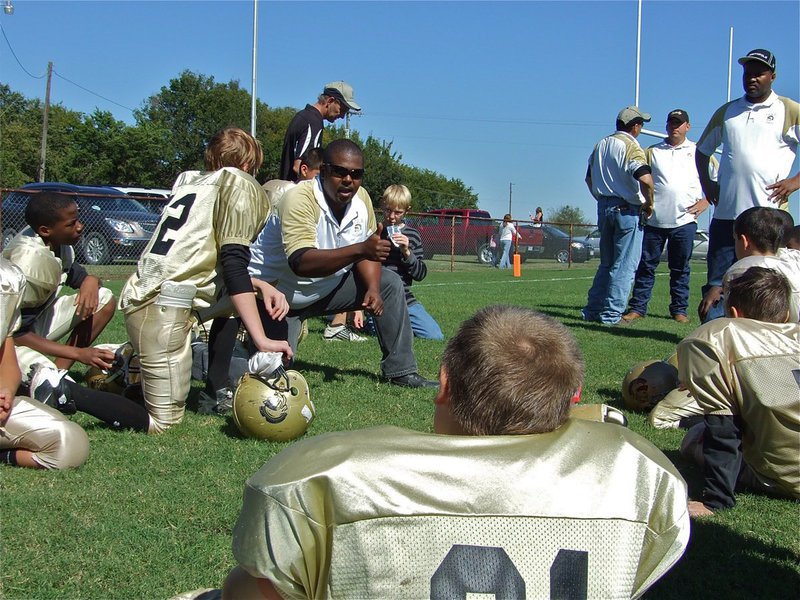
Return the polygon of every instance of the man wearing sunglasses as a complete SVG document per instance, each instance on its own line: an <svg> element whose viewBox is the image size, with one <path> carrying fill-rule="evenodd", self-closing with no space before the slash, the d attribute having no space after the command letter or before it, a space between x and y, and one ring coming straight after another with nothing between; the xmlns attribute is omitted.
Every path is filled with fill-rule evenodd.
<svg viewBox="0 0 800 600"><path fill-rule="evenodd" d="M412 349L413 333L408 314L403 283L399 276L381 265L389 255L391 244L380 236L383 224L376 224L371 198L361 184L364 174L363 153L351 140L339 139L330 143L324 150L322 170L317 178L302 182L285 193L276 211L278 219L269 219L259 239L263 245L264 264L250 264L251 276L273 283L286 297L291 308L285 320L269 322L269 338L286 340L296 349L302 320L310 317L364 309L373 315L382 354L381 369L383 377L393 384L405 387L437 387L437 382L420 377Z"/></svg>
<svg viewBox="0 0 800 600"><path fill-rule="evenodd" d="M309 149L322 147L322 134L325 120L332 123L338 119L343 118L350 112L360 112L361 108L356 102L354 97L353 88L346 81L335 81L325 85L315 104L307 104L305 108L295 114L286 131L282 153L279 179L296 182L300 180L299 173L301 156Z"/></svg>

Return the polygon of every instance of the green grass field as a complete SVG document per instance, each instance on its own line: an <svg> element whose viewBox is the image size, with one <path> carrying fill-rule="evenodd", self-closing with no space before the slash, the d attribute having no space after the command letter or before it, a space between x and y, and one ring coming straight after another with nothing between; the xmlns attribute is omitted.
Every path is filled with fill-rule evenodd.
<svg viewBox="0 0 800 600"><path fill-rule="evenodd" d="M0 598L164 598L199 587L218 587L233 564L230 534L239 510L244 480L285 445L242 439L230 419L197 415L192 409L198 389L194 387L185 422L160 436L113 432L85 414L73 417L85 427L91 439L91 454L85 466L69 473L2 468L2 558ZM531 307L564 322L577 336L587 364L583 402L620 405L620 384L625 371L638 360L665 358L693 325L680 325L669 319L667 276L658 276L649 317L623 329L581 322L579 313L597 264L597 260L568 269L553 262L524 264L522 279L488 267L462 268L450 274L448 261L433 261L431 274L414 290L448 336L475 310L495 302ZM648 593L648 598L796 598L800 589L800 511L797 503L740 493L737 507L693 525L690 546L680 563ZM379 346L374 339L361 344L322 341L322 321L310 322L311 336L300 346L297 367L307 378L318 415L307 435L386 424L431 431L432 392L395 388L379 381ZM652 441L676 462L693 492L698 493L700 472L683 462L677 452L683 432L652 430L641 415L629 415L631 428ZM430 378L436 374L444 342L414 341L421 373ZM118 314L99 341L125 341L122 318ZM705 271L703 263L694 263L691 306L697 305ZM121 281L108 284L118 292Z"/></svg>

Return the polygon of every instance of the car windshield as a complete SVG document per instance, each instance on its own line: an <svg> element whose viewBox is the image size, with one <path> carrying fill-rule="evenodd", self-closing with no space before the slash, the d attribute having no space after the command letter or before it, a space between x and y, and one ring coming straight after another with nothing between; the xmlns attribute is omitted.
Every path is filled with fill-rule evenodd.
<svg viewBox="0 0 800 600"><path fill-rule="evenodd" d="M90 210L102 212L110 211L117 212L148 212L146 208L139 202L129 197L80 197L79 204L81 210L86 211Z"/></svg>

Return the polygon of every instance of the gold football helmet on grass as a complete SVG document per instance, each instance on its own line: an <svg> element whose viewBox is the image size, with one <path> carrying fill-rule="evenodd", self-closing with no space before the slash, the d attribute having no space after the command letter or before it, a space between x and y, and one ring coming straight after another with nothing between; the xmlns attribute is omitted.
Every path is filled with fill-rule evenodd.
<svg viewBox="0 0 800 600"><path fill-rule="evenodd" d="M673 365L663 361L650 360L638 363L629 370L622 383L622 390L623 402L626 408L633 411L642 412L648 411L667 394L679 386L678 371Z"/></svg>
<svg viewBox="0 0 800 600"><path fill-rule="evenodd" d="M299 372L280 367L268 377L261 377L245 372L236 389L233 400L233 417L238 428L245 436L273 441L288 441L303 435L315 416L315 408L311 400L307 382Z"/></svg>

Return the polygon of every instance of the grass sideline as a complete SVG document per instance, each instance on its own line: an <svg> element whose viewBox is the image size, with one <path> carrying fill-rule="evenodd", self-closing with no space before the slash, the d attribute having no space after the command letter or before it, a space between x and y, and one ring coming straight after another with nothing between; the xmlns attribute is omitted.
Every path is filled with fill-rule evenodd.
<svg viewBox="0 0 800 600"><path fill-rule="evenodd" d="M232 527L238 514L244 480L285 445L242 439L229 419L198 415L190 409L183 424L159 436L112 432L87 415L73 417L86 428L91 440L90 460L80 469L63 473L0 468L2 488L0 598L165 598L199 587L218 587L233 563L230 547ZM583 402L620 405L620 384L625 371L637 361L668 356L679 340L697 324L681 325L668 318L668 281L663 271L657 279L650 316L626 328L612 328L581 322L579 313L597 264L597 260L569 269L523 265L523 278L513 279L510 272L484 268L455 273L434 272L414 290L448 336L476 309L496 302L531 307L564 322L577 336L587 364ZM800 514L797 503L740 493L737 507L693 525L691 542L683 560L648 592L647 598L725 597L730 598L777 598L795 595L800 587ZM374 339L362 344L331 343L321 340L322 321L310 321L311 334L300 348L297 367L307 377L318 415L307 436L389 423L430 432L432 416L432 392L391 387L379 381L379 348ZM682 461L677 451L683 432L653 430L640 415L629 415L631 429L650 439L676 463L696 494L700 473ZM436 374L444 342L414 340L421 373L431 378ZM121 314L116 316L99 341L124 341L125 335ZM695 262L690 306L696 306L704 279L703 266ZM118 293L122 281L110 281L109 285Z"/></svg>

